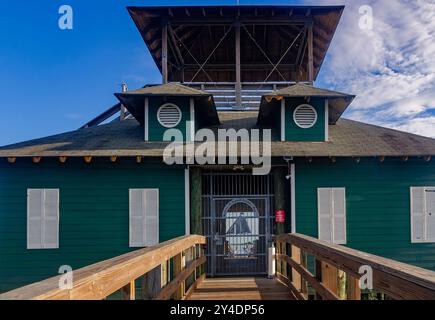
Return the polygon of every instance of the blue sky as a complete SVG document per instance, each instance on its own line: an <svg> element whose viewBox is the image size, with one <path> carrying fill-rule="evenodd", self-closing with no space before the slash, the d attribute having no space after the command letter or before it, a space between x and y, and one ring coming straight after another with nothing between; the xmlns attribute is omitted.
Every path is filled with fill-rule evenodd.
<svg viewBox="0 0 435 320"><path fill-rule="evenodd" d="M0 6L0 95L2 116L0 120L0 145L41 137L75 129L116 102L113 93L119 91L121 82L126 81L131 89L147 84L160 82L160 75L125 7L131 5L235 4L235 1L133 1L115 0L95 1L73 0L22 1L1 1ZM435 44L435 6L432 0L326 1L241 1L241 4L328 4L347 3L347 9L316 85L346 91L359 95L346 117L387 126L435 137ZM58 28L58 8L64 4L72 5L74 12L74 30L64 32ZM374 17L374 30L364 32L358 28L359 8L365 4L372 5Z"/></svg>

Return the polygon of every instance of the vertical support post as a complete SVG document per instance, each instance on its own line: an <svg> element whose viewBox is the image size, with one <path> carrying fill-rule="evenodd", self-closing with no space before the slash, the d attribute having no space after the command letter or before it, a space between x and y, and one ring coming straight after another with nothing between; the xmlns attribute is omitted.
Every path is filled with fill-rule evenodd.
<svg viewBox="0 0 435 320"><path fill-rule="evenodd" d="M144 140L147 141L149 140L149 98L145 98L144 105Z"/></svg>
<svg viewBox="0 0 435 320"><path fill-rule="evenodd" d="M191 199L190 204L191 226L191 234L203 235L202 220L202 173L199 167L190 167L191 177L191 182L190 186L191 190L190 199Z"/></svg>
<svg viewBox="0 0 435 320"><path fill-rule="evenodd" d="M195 102L194 98L190 98L190 124L189 128L190 132L190 142L194 142L195 140Z"/></svg>
<svg viewBox="0 0 435 320"><path fill-rule="evenodd" d="M283 97L281 101L281 140L283 143L286 139L286 130L285 125L286 121L285 106L285 98Z"/></svg>
<svg viewBox="0 0 435 320"><path fill-rule="evenodd" d="M298 292L301 292L302 288L302 278L300 274L295 270L292 267L292 279L293 285ZM291 245L291 257L293 261L299 264L301 263L301 250L297 247L293 245Z"/></svg>
<svg viewBox="0 0 435 320"><path fill-rule="evenodd" d="M324 285L326 287L332 292L337 295L338 295L338 269L335 267L331 265L324 262L322 262L322 267L321 265L322 273L322 282Z"/></svg>
<svg viewBox="0 0 435 320"><path fill-rule="evenodd" d="M310 23L307 30L308 32L307 42L308 42L307 46L308 50L308 69L307 67L308 73L308 80L312 86L314 79L314 71L313 44L313 25L314 24Z"/></svg>
<svg viewBox="0 0 435 320"><path fill-rule="evenodd" d="M361 291L359 283L359 279L356 278L348 274L347 275L347 299L350 300L361 300Z"/></svg>
<svg viewBox="0 0 435 320"><path fill-rule="evenodd" d="M240 32L240 23L236 21L235 30L235 52L236 58L235 56L236 66L236 82L235 86L236 100L236 108L240 108L242 104L241 90L242 92L241 77L241 53Z"/></svg>
<svg viewBox="0 0 435 320"><path fill-rule="evenodd" d="M124 300L135 300L135 281L131 281L130 283L125 286L121 289L121 299Z"/></svg>
<svg viewBox="0 0 435 320"><path fill-rule="evenodd" d="M316 279L320 284L322 281L322 263L320 260L316 259L315 260L315 275ZM316 291L315 298L317 300L322 300L321 294L320 296Z"/></svg>
<svg viewBox="0 0 435 320"><path fill-rule="evenodd" d="M284 169L280 167L276 167L273 172L274 194L274 204L275 210L285 210L285 175ZM285 223L280 222L276 222L276 235L285 234Z"/></svg>
<svg viewBox="0 0 435 320"><path fill-rule="evenodd" d="M185 253L181 252L173 258L174 268L174 277L181 273L185 266ZM181 300L184 297L185 293L185 283L186 282L182 281L179 286L179 287L174 294L174 298L177 300Z"/></svg>
<svg viewBox="0 0 435 320"><path fill-rule="evenodd" d="M190 205L191 207L190 187L190 167L188 166L185 170L185 235L189 235L191 231L191 218L190 216L191 212Z"/></svg>
<svg viewBox="0 0 435 320"><path fill-rule="evenodd" d="M329 100L327 99L325 99L325 141L328 142L329 140Z"/></svg>
<svg viewBox="0 0 435 320"><path fill-rule="evenodd" d="M165 84L168 82L168 23L164 20L162 27L162 54L161 58L162 76L162 83Z"/></svg>

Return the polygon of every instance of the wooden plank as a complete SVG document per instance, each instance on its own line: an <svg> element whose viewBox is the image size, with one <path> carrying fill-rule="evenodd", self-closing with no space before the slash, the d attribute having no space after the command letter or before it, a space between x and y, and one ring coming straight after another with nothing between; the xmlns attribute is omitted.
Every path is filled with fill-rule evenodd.
<svg viewBox="0 0 435 320"><path fill-rule="evenodd" d="M0 295L0 300L6 300L10 299L25 300L33 299L38 300L47 299L64 300L77 299L81 300L98 299L103 299L132 281L137 279L146 273L160 265L164 261L189 248L196 244L206 244L206 237L195 235L189 235L170 240L152 247L138 250L79 269L74 272L74 285L72 289L61 290L58 285L61 275L17 289L4 294Z"/></svg>
<svg viewBox="0 0 435 320"><path fill-rule="evenodd" d="M294 286L298 292L302 292L302 280L301 275L298 271L293 268L292 269L292 282ZM301 262L301 252L299 248L295 246L291 245L291 259L288 259L298 264L302 263Z"/></svg>
<svg viewBox="0 0 435 320"><path fill-rule="evenodd" d="M206 257L204 256L191 262L188 266L178 273L172 281L164 287L162 289L155 299L156 300L165 300L170 299L175 292L175 299L183 299L184 295L185 295L184 291L184 287L185 281L195 270L199 266L206 262ZM177 262L174 257L174 274L178 268L175 267ZM179 291L177 294L177 289Z"/></svg>
<svg viewBox="0 0 435 320"><path fill-rule="evenodd" d="M185 267L185 257L184 252L182 252L178 254L173 258L174 274L176 280L178 278L180 274L183 275L183 270ZM176 288L174 292L174 298L177 300L181 300L183 297L185 293L185 280L182 275L181 277L182 280L178 281Z"/></svg>
<svg viewBox="0 0 435 320"><path fill-rule="evenodd" d="M168 82L168 25L165 21L162 26L162 58L161 63L162 79L162 83L165 84Z"/></svg>
<svg viewBox="0 0 435 320"><path fill-rule="evenodd" d="M359 270L360 266L370 266L373 270L373 284L375 288L387 294L394 299L424 299L431 300L435 299L435 272L389 259L370 254L339 245L331 244L327 242L307 236L299 234L288 234L277 237L277 241L286 241L301 248L303 250L319 259L344 271L349 275L358 278L360 277Z"/></svg>
<svg viewBox="0 0 435 320"><path fill-rule="evenodd" d="M202 283L205 279L206 278L205 274L203 274L196 279L196 280L190 287L186 292L186 293L182 300L189 300L189 299L198 287L198 286L202 284Z"/></svg>
<svg viewBox="0 0 435 320"><path fill-rule="evenodd" d="M314 54L313 45L313 38L314 40L313 33L313 24L310 24L307 29L308 35L307 33L308 62L308 69L307 67L308 73L308 80L312 85L314 81L314 57L313 59Z"/></svg>
<svg viewBox="0 0 435 320"><path fill-rule="evenodd" d="M291 257L281 255L279 258L284 260L303 278L310 284L317 293L321 295L323 299L328 300L338 300L338 296L336 294L323 284L318 282L315 276L301 265L301 264L295 261ZM300 295L306 296L301 290L297 290L302 294ZM294 286L296 290L298 287ZM294 280L292 284L294 285Z"/></svg>
<svg viewBox="0 0 435 320"><path fill-rule="evenodd" d="M361 291L359 283L359 279L351 276L347 275L347 289L346 287L347 295L347 300L361 300Z"/></svg>
<svg viewBox="0 0 435 320"><path fill-rule="evenodd" d="M332 265L323 262L321 263L322 277L322 284L334 294L337 295L338 293L338 269Z"/></svg>
<svg viewBox="0 0 435 320"><path fill-rule="evenodd" d="M121 288L121 299L124 300L135 300L135 282L134 280L125 286Z"/></svg>

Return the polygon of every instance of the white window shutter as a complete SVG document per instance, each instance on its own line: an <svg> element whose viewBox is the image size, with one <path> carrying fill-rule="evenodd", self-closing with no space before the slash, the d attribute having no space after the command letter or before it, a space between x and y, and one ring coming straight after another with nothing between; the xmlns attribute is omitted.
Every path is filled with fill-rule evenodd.
<svg viewBox="0 0 435 320"><path fill-rule="evenodd" d="M333 238L332 235L333 232L332 227L332 196L330 188L318 188L318 233L319 239L327 241L332 242Z"/></svg>
<svg viewBox="0 0 435 320"><path fill-rule="evenodd" d="M144 204L143 189L130 189L129 194L129 243L130 247L143 247L144 229Z"/></svg>
<svg viewBox="0 0 435 320"><path fill-rule="evenodd" d="M426 210L425 229L425 238L426 242L431 242L431 243L435 242L435 187L427 187L425 191L426 205L425 204Z"/></svg>
<svg viewBox="0 0 435 320"><path fill-rule="evenodd" d="M338 244L342 244L342 245L346 244L346 203L345 188L332 188L333 208L333 243Z"/></svg>
<svg viewBox="0 0 435 320"><path fill-rule="evenodd" d="M49 249L54 249L59 248L59 189L44 189L44 215L42 227L43 231L43 242L44 248Z"/></svg>
<svg viewBox="0 0 435 320"><path fill-rule="evenodd" d="M155 245L159 243L159 189L148 189L144 190L145 208L145 233L144 242L145 246L150 246Z"/></svg>
<svg viewBox="0 0 435 320"><path fill-rule="evenodd" d="M27 194L27 249L41 249L43 246L43 233L42 228L44 209L43 199L44 197L44 190L40 189L28 189Z"/></svg>
<svg viewBox="0 0 435 320"><path fill-rule="evenodd" d="M411 201L411 243L418 243L425 242L425 216L426 212L425 207L425 187L410 187Z"/></svg>

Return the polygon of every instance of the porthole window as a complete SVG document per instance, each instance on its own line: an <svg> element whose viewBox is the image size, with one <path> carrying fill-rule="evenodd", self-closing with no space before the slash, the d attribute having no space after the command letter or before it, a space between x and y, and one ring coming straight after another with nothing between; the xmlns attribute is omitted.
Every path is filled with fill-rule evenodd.
<svg viewBox="0 0 435 320"><path fill-rule="evenodd" d="M299 128L307 129L312 127L316 124L317 120L317 113L315 109L310 105L306 104L305 104L298 106L295 110L293 116L294 121Z"/></svg>
<svg viewBox="0 0 435 320"><path fill-rule="evenodd" d="M181 110L174 104L168 103L163 105L158 109L157 116L158 120L161 125L167 128L171 128L175 127L180 123L182 116Z"/></svg>

